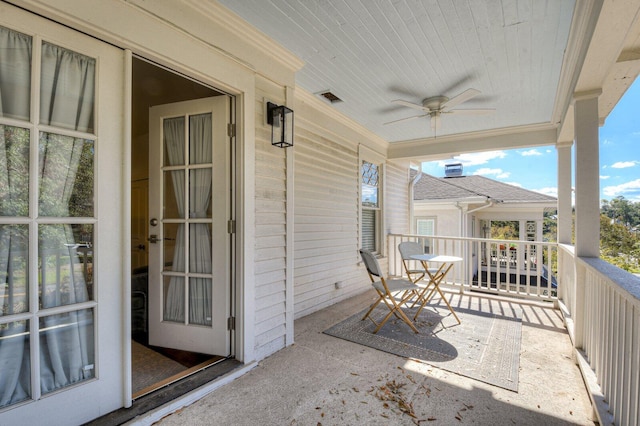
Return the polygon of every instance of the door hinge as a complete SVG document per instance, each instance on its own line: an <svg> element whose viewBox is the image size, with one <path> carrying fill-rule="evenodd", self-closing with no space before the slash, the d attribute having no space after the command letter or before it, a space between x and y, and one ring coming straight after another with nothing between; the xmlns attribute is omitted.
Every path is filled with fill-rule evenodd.
<svg viewBox="0 0 640 426"><path fill-rule="evenodd" d="M227 329L231 331L235 330L235 317L229 317L227 323Z"/></svg>
<svg viewBox="0 0 640 426"><path fill-rule="evenodd" d="M228 223L228 233L231 234L235 234L236 232L236 221L234 220L229 220Z"/></svg>
<svg viewBox="0 0 640 426"><path fill-rule="evenodd" d="M231 137L235 137L236 135L236 124L230 123L228 125L228 136Z"/></svg>

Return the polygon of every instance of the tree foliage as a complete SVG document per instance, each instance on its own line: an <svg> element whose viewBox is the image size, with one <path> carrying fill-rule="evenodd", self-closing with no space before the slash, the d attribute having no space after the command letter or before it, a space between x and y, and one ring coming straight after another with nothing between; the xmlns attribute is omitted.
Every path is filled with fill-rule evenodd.
<svg viewBox="0 0 640 426"><path fill-rule="evenodd" d="M617 266L630 272L639 273L640 269L640 202L633 202L626 199L622 195L610 200L601 200L600 238L600 252L603 259Z"/></svg>

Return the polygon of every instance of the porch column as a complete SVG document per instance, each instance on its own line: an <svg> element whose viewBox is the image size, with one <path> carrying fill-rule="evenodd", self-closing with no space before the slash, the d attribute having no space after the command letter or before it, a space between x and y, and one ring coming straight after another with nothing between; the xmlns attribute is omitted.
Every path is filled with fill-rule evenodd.
<svg viewBox="0 0 640 426"><path fill-rule="evenodd" d="M557 233L557 242L565 244L572 244L572 224L573 220L572 215L572 165L571 152L573 141L567 142L558 142L556 145L558 156L557 160L558 172L558 210Z"/></svg>
<svg viewBox="0 0 640 426"><path fill-rule="evenodd" d="M601 93L601 89L589 92L577 93L574 98L576 158L575 201L576 210L575 227L576 241L575 245L576 256L587 257L599 257L600 224L599 167L599 144L598 129L599 125L598 110L598 97Z"/></svg>
<svg viewBox="0 0 640 426"><path fill-rule="evenodd" d="M599 235L600 231L599 220L600 203L599 196L599 175L598 100L601 90L574 94L574 126L576 150L575 159L575 257L599 257ZM584 306L586 271L584 265L575 261L575 310L573 314L574 326L574 347L583 348L586 327Z"/></svg>

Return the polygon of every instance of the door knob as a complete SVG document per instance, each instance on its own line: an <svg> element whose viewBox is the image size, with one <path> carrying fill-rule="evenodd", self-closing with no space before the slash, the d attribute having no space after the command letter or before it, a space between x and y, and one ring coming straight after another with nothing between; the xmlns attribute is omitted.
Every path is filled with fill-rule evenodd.
<svg viewBox="0 0 640 426"><path fill-rule="evenodd" d="M147 239L150 243L155 244L160 241L162 240L158 238L157 235L153 234L151 235L150 235L148 239Z"/></svg>
<svg viewBox="0 0 640 426"><path fill-rule="evenodd" d="M146 247L144 244L140 244L136 247L140 250L144 251Z"/></svg>
<svg viewBox="0 0 640 426"><path fill-rule="evenodd" d="M158 224L158 220L156 218L152 218L151 220L150 218L150 225L153 226L157 226Z"/></svg>

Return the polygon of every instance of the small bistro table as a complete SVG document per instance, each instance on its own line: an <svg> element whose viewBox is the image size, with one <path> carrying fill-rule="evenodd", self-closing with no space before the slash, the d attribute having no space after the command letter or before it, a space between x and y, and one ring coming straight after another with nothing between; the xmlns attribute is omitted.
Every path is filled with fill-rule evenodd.
<svg viewBox="0 0 640 426"><path fill-rule="evenodd" d="M450 311L459 323L457 324L461 324L460 320L446 298L439 286L454 265L454 264L463 260L461 257L444 255L424 254L419 255L412 255L411 259L416 260L421 262L424 269L429 277L429 282L419 295L420 306L413 319L415 321L423 308L434 295L436 291L438 292ZM428 263L440 263L439 267L433 272L434 268L429 268Z"/></svg>

